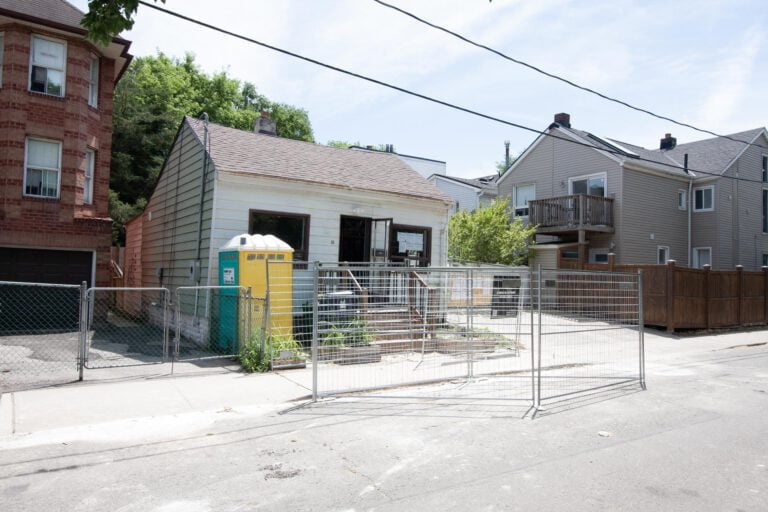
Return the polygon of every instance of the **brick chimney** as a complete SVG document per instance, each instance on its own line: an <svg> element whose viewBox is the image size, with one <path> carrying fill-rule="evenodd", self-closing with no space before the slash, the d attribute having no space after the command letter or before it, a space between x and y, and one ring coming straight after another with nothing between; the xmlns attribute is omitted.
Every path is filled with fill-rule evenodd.
<svg viewBox="0 0 768 512"><path fill-rule="evenodd" d="M567 113L558 113L554 115L554 122L562 126L570 128L571 127L570 120L570 115Z"/></svg>
<svg viewBox="0 0 768 512"><path fill-rule="evenodd" d="M660 140L660 150L670 150L675 148L677 143L677 138L672 137L671 133L667 133L664 138Z"/></svg>
<svg viewBox="0 0 768 512"><path fill-rule="evenodd" d="M254 132L257 133L275 136L276 134L276 122L273 120L268 112L263 111L257 119L256 117L254 128Z"/></svg>

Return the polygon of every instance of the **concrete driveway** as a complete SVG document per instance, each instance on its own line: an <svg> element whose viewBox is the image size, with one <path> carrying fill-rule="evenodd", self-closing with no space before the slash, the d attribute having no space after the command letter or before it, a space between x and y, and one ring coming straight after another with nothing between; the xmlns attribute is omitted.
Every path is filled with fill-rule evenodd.
<svg viewBox="0 0 768 512"><path fill-rule="evenodd" d="M0 495L4 510L225 511L282 510L721 510L765 511L768 503L768 330L744 333L675 339L655 332L646 336L648 390L622 389L554 403L535 420L520 420L524 406L508 402L484 402L465 399L338 399L284 412L308 391L289 380L290 373L253 376L238 374L151 379L105 384L93 384L4 395L0 401L0 422L15 431L0 438Z"/></svg>

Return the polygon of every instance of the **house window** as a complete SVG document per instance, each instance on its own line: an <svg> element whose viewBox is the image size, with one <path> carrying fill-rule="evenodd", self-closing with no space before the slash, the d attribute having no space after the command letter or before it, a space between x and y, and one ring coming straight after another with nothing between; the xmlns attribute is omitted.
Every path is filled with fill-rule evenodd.
<svg viewBox="0 0 768 512"><path fill-rule="evenodd" d="M99 60L98 56L92 54L90 59L89 80L88 100L88 104L94 108L98 107L98 102L99 88L98 84L99 78Z"/></svg>
<svg viewBox="0 0 768 512"><path fill-rule="evenodd" d="M61 146L59 142L28 138L26 142L26 159L24 181L24 195L35 196L57 198L59 189Z"/></svg>
<svg viewBox="0 0 768 512"><path fill-rule="evenodd" d="M515 217L528 217L529 211L528 203L535 199L535 184L529 184L531 185L515 186L515 193L514 201L515 211Z"/></svg>
<svg viewBox="0 0 768 512"><path fill-rule="evenodd" d="M393 224L390 229L389 244L389 249L390 257L393 262L403 262L410 265L417 266L428 266L431 262L431 228L418 226L410 226Z"/></svg>
<svg viewBox="0 0 768 512"><path fill-rule="evenodd" d="M0 31L0 88L2 88L2 75L3 68L4 46L4 33Z"/></svg>
<svg viewBox="0 0 768 512"><path fill-rule="evenodd" d="M668 246L657 246L657 264L665 264L669 261L670 257L670 250Z"/></svg>
<svg viewBox="0 0 768 512"><path fill-rule="evenodd" d="M679 189L677 193L677 206L679 210L687 210L687 194L686 190L680 189Z"/></svg>
<svg viewBox="0 0 768 512"><path fill-rule="evenodd" d="M83 197L83 204L93 204L93 188L96 153L92 150L86 150L85 155L85 173Z"/></svg>
<svg viewBox="0 0 768 512"><path fill-rule="evenodd" d="M309 238L309 225L310 217L306 215L268 211L262 211L250 210L250 217L249 234L273 235L289 245L294 249L293 259L299 261L307 261Z"/></svg>
<svg viewBox="0 0 768 512"><path fill-rule="evenodd" d="M711 265L711 248L693 248L693 268L701 268L705 265Z"/></svg>
<svg viewBox="0 0 768 512"><path fill-rule="evenodd" d="M768 233L768 189L764 188L762 191L762 229L763 233Z"/></svg>
<svg viewBox="0 0 768 512"><path fill-rule="evenodd" d="M30 90L57 96L64 96L65 90L65 76L66 44L62 42L38 36L32 36L32 44L30 74Z"/></svg>
<svg viewBox="0 0 768 512"><path fill-rule="evenodd" d="M699 212L714 211L714 186L708 186L694 189L694 211Z"/></svg>
<svg viewBox="0 0 768 512"><path fill-rule="evenodd" d="M762 155L762 181L764 182L768 182L768 155ZM1 38L1 33L0 36Z"/></svg>
<svg viewBox="0 0 768 512"><path fill-rule="evenodd" d="M764 253L762 256L762 266L768 266L768 253Z"/></svg>
<svg viewBox="0 0 768 512"><path fill-rule="evenodd" d="M569 179L570 194L584 194L605 197L606 195L606 176L603 172L603 174L584 176Z"/></svg>
<svg viewBox="0 0 768 512"><path fill-rule="evenodd" d="M589 262L591 263L608 264L608 258L609 250L606 248L602 248L598 249L591 249L589 252Z"/></svg>

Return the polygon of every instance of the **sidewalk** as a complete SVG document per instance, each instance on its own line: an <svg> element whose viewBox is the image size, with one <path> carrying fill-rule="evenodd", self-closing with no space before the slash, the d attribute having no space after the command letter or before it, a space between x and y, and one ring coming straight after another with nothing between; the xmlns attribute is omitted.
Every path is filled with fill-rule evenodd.
<svg viewBox="0 0 768 512"><path fill-rule="evenodd" d="M308 396L310 391L278 374L272 373L260 374L228 373L197 376L169 376L109 383L91 382L4 394L0 398L0 437L139 418L180 415L205 412L228 411L247 408L276 409L282 404Z"/></svg>
<svg viewBox="0 0 768 512"><path fill-rule="evenodd" d="M280 373L248 374L239 372L135 377L115 382L93 381L5 394L0 397L0 442L30 434L65 429L72 431L75 427L94 426L88 431L91 438L107 433L100 425L111 423L125 435L125 429L137 428L141 419L154 420L157 425L151 430L189 428L196 423L214 421L221 413L260 414L292 407L293 402L310 396L311 372L305 370ZM710 358L719 357L732 350L736 356L739 347L768 342L768 330L679 338L649 329L645 335L648 385L653 387L653 376L688 375L694 373L688 368L692 363L707 365ZM164 427L161 418L169 420Z"/></svg>

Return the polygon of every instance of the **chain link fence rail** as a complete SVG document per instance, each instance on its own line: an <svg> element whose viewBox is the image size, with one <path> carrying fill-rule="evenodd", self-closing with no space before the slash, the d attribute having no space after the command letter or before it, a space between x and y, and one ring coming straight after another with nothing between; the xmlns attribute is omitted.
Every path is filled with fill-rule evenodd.
<svg viewBox="0 0 768 512"><path fill-rule="evenodd" d="M78 379L78 366L80 326L80 309L81 297L85 290L84 286L7 282L0 282L0 392L25 389L42 385L70 382Z"/></svg>

